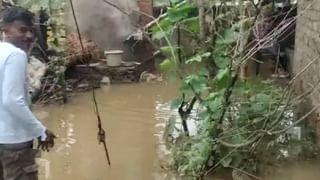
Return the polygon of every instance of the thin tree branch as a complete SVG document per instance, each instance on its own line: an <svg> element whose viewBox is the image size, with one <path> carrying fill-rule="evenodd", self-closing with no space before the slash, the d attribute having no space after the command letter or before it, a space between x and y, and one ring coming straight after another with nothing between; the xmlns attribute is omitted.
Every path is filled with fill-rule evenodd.
<svg viewBox="0 0 320 180"><path fill-rule="evenodd" d="M123 8L107 0L103 0L104 2L117 9L124 14L129 16L131 14L129 13Z"/></svg>
<svg viewBox="0 0 320 180"><path fill-rule="evenodd" d="M313 65L318 59L319 61L320 55L316 55L318 56L316 57L312 60L299 72L292 78L288 84L291 85L292 85L294 81L310 67L311 67L312 63Z"/></svg>
<svg viewBox="0 0 320 180"><path fill-rule="evenodd" d="M253 178L258 180L262 180L262 178L254 175L253 174L248 172L232 166L229 167L231 168L242 173L247 175Z"/></svg>
<svg viewBox="0 0 320 180"><path fill-rule="evenodd" d="M280 134L284 133L292 128L306 119L310 115L318 109L320 108L320 104L319 104L314 107L307 113L298 120L296 121L291 125L281 130L271 132L267 132L267 134L272 135L276 134Z"/></svg>

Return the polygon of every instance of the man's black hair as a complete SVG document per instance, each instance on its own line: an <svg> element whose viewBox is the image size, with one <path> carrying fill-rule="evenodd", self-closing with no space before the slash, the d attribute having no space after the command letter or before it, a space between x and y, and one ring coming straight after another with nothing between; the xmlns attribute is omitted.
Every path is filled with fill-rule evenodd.
<svg viewBox="0 0 320 180"><path fill-rule="evenodd" d="M26 25L31 26L33 25L34 17L33 13L32 13L26 9L21 7L13 7L6 9L2 14L2 24L5 25L11 23L12 23L15 21L21 21L26 24Z"/></svg>

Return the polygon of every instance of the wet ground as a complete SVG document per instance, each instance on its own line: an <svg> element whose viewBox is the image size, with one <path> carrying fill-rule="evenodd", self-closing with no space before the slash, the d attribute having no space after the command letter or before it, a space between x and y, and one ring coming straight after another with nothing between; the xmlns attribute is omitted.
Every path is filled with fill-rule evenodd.
<svg viewBox="0 0 320 180"><path fill-rule="evenodd" d="M107 132L108 143L112 166L108 167L102 145L97 145L97 124L90 92L73 98L68 104L59 106L50 106L37 108L37 114L49 128L53 130L59 136L56 147L49 153L44 153L40 161L41 169L41 180L49 179L50 180L149 180L176 179L175 177L161 170L159 160L159 134L158 129L162 122L161 121L170 115L169 109L166 105L169 100L176 95L176 86L172 84L164 84L132 85L117 85L97 90L97 97L104 128ZM298 164L284 168L284 172L279 174L274 177L266 178L269 180L316 180L320 179L320 166L312 164ZM207 178L218 180L230 180L227 176L217 178Z"/></svg>

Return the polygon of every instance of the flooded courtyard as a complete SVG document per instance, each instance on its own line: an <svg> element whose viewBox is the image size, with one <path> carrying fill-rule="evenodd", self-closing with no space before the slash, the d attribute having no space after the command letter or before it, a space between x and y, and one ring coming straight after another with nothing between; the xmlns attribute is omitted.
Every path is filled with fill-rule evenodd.
<svg viewBox="0 0 320 180"><path fill-rule="evenodd" d="M163 127L163 121L170 116L169 102L176 94L176 86L172 84L164 83L158 84L118 85L98 89L96 94L102 120L103 126L107 133L107 143L109 150L112 166L108 167L103 147L97 143L97 122L94 110L91 93L86 93L75 97L67 104L59 106L52 105L44 107L37 107L37 116L51 129L59 136L55 148L49 153L43 153L42 158L39 162L41 179L58 180L68 180L72 179L81 180L104 180L108 179L117 180L147 180L178 179L170 173L166 172L161 168L159 149L159 127ZM320 176L319 166L312 164L296 164L289 167L284 167L282 171L274 177L266 178L269 180L318 180ZM209 177L206 179L225 180L230 180L232 177L219 175L219 177Z"/></svg>

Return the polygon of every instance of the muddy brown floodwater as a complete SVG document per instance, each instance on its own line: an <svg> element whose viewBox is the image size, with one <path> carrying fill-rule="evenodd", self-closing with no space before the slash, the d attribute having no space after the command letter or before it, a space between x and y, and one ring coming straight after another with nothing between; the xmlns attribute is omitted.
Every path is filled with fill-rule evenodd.
<svg viewBox="0 0 320 180"><path fill-rule="evenodd" d="M41 168L41 178L53 180L104 180L108 179L113 180L146 180L157 179L155 173L157 170L157 144L155 134L155 120L156 108L158 104L165 103L175 95L176 89L174 85L162 83L161 84L135 85L115 85L108 88L99 89L96 94L104 127L107 133L107 144L109 148L112 166L107 168L106 158L102 146L98 145L97 140L97 124L92 101L91 93L83 94L73 98L68 104L59 106L50 106L42 108L37 108L37 114L44 122L48 127L58 134L59 138L56 146L52 152L43 154L40 164ZM165 112L161 114L165 117Z"/></svg>
<svg viewBox="0 0 320 180"><path fill-rule="evenodd" d="M110 153L112 166L108 167L102 145L98 145L96 136L97 132L97 124L91 97L91 93L85 93L73 98L69 103L65 105L40 107L36 108L36 114L45 124L59 136L56 146L50 153L43 153L42 158L39 162L40 166L40 179L43 180L153 180L173 180L178 179L171 174L164 172L159 166L159 133L158 128L164 125L162 121L169 117L170 112L168 101L176 95L177 91L176 85L166 83L155 84L115 85L108 88L99 89L96 94L104 127L107 133L107 143ZM320 179L320 175L319 166L311 164L300 164L290 167L277 177L267 178L269 180L316 180ZM222 180L229 180L230 177L224 177L208 178L209 179Z"/></svg>

